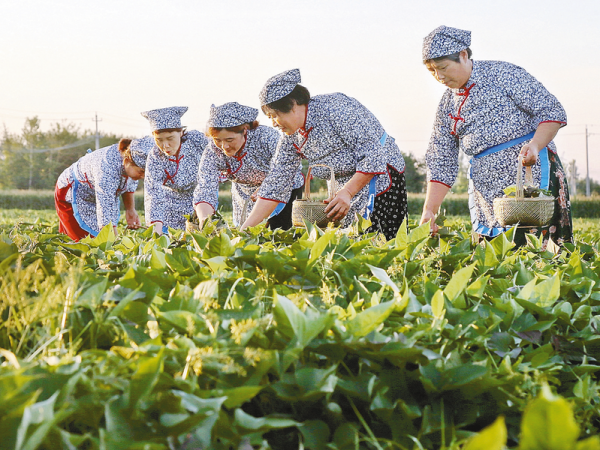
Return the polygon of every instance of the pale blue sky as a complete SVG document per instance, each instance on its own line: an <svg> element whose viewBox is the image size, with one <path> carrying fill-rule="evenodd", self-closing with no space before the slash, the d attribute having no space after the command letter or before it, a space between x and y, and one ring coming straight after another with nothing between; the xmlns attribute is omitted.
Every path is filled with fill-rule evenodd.
<svg viewBox="0 0 600 450"><path fill-rule="evenodd" d="M556 95L566 108L570 124L560 131L556 140L563 163L577 158L579 173L585 173L584 124L590 124L590 174L600 181L600 159L595 154L600 145L600 93L594 79L599 72L600 36L600 2L589 0L574 1L540 0L471 1L337 0L303 1L245 0L197 1L119 0L0 0L0 121L13 133L21 130L25 117L38 115L46 126L63 119L81 124L82 128L94 128L92 118L96 110L102 119L101 130L141 137L149 131L140 111L174 105L190 106L183 123L203 131L210 105L234 101L258 107L257 95L267 78L286 69L299 67L306 87L314 94L340 91L358 99L376 114L390 135L396 138L403 152L424 155L437 103L444 89L428 74L421 62L422 37L441 24L472 30L473 58L506 60L524 67Z"/></svg>

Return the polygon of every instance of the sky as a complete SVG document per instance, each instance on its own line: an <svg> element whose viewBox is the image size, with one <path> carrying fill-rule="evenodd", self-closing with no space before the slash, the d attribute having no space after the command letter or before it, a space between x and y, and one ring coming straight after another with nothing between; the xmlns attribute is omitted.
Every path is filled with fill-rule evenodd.
<svg viewBox="0 0 600 450"><path fill-rule="evenodd" d="M422 38L441 24L472 31L473 59L508 61L523 67L561 101L568 115L568 126L560 130L555 141L564 166L575 159L580 176L586 173L586 124L588 132L589 170L591 179L600 180L600 91L595 79L600 72L600 2L596 0L576 0L569 2L554 0L451 0L297 0L101 0L0 0L0 122L10 133L20 133L27 117L39 116L44 130L56 122L77 124L82 130L95 128L94 116L98 114L100 132L139 138L149 133L148 123L139 112L170 106L189 106L182 122L190 128L204 131L210 105L234 101L258 108L258 93L268 78L287 69L300 68L303 83L313 95L340 91L357 99L373 112L404 153L421 158L425 153L437 105L445 88L428 73L421 61ZM261 113L259 120L267 126L271 123Z"/></svg>

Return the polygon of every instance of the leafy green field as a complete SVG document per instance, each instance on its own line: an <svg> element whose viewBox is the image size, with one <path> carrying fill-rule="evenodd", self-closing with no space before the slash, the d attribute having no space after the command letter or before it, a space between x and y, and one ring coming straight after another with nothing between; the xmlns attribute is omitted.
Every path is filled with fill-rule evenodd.
<svg viewBox="0 0 600 450"><path fill-rule="evenodd" d="M0 436L2 449L370 449L459 449L469 449L600 449L599 319L600 293L599 220L575 220L577 245L544 249L534 236L525 248L514 249L505 236L474 246L466 219L453 218L441 236L433 238L413 221L392 240L313 229L274 233L259 226L247 233L210 226L200 234L153 237L149 231L124 231L115 239L108 227L98 237L76 244L57 234L54 211L3 211L0 215Z"/></svg>

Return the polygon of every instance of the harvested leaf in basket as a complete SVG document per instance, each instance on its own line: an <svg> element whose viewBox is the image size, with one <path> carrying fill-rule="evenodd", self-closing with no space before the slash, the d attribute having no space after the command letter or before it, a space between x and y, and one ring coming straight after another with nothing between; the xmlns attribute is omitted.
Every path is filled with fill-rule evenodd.
<svg viewBox="0 0 600 450"><path fill-rule="evenodd" d="M529 186L524 186L523 190L525 198L552 197L552 193L548 190L537 187L536 186L528 185ZM516 197L516 185L512 185L504 188L504 197Z"/></svg>

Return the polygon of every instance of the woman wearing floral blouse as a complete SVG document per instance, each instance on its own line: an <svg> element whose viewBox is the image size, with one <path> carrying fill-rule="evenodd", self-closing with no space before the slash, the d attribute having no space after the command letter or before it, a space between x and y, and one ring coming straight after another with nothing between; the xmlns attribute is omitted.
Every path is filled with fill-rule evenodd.
<svg viewBox="0 0 600 450"><path fill-rule="evenodd" d="M242 227L254 226L265 218L274 210L278 203L288 201L292 188L292 181L303 159L308 159L309 165L322 164L333 168L340 189L329 201L326 211L331 220L341 220L344 227L350 225L357 215L370 216L374 230L380 231L389 239L393 238L407 213L403 158L393 138L389 136L374 115L358 101L341 93L311 96L306 88L300 85L300 73L298 68L281 73L269 79L260 94L262 110L285 135L280 139L269 174L259 189L259 198L251 214ZM311 173L320 178L329 179L331 171L323 167L315 167Z"/></svg>
<svg viewBox="0 0 600 450"><path fill-rule="evenodd" d="M187 111L188 107L169 107L141 113L150 122L155 144L149 154L146 167L145 192L145 208L146 222L153 225L156 233L161 234L167 231L169 227L176 229L185 229L186 220L184 216L193 214L193 194L197 184L199 163L204 149L209 142L204 134L196 130L186 131L181 124L181 116Z"/></svg>
<svg viewBox="0 0 600 450"><path fill-rule="evenodd" d="M115 233L120 213L120 197L122 197L125 208L128 227L136 229L141 225L135 208L133 194L137 188L138 180L144 177L144 169L147 155L152 144L148 137L138 140L122 139L119 143L88 153L62 172L57 181L55 192L55 201L59 222L59 232L66 234L76 241L90 235L95 237L106 224L112 223Z"/></svg>
<svg viewBox="0 0 600 450"><path fill-rule="evenodd" d="M424 39L422 59L427 68L438 81L448 87L439 104L427 153L428 187L421 223L430 222L433 233L437 231L434 219L444 198L457 177L459 149L471 157L469 203L474 232L489 239L505 231L499 224L493 213L493 199L503 196L503 188L515 184L518 156L522 155L524 165L533 166L534 182L551 192L559 200L550 226L537 231L559 243L572 241L572 230L570 204L566 177L552 140L560 128L566 125L566 114L558 100L544 88L542 84L520 67L502 61L472 61L470 48L471 32L441 25ZM521 229L516 238L519 244L525 242Z"/></svg>
<svg viewBox="0 0 600 450"><path fill-rule="evenodd" d="M218 189L219 181L232 181L233 224L237 226L241 225L242 218L248 216L254 204L250 199L252 195L262 183L269 170L269 166L281 134L271 127L259 126L257 121L258 109L231 102L217 107L211 106L207 135L213 139L203 153L198 174L198 184L194 192L194 205L200 224L215 212L218 202ZM280 204L282 208L269 218L268 227L288 229L292 226L291 215L291 206L294 199L301 197L304 180L299 170L294 178L291 198L285 203Z"/></svg>

